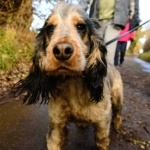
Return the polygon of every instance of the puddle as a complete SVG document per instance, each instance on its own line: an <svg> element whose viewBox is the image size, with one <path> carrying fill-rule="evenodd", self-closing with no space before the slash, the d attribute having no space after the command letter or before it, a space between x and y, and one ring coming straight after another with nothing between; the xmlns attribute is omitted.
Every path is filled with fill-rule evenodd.
<svg viewBox="0 0 150 150"><path fill-rule="evenodd" d="M142 70L145 72L150 73L150 63L147 62L142 60L137 57L134 57L134 60L142 66L144 68Z"/></svg>

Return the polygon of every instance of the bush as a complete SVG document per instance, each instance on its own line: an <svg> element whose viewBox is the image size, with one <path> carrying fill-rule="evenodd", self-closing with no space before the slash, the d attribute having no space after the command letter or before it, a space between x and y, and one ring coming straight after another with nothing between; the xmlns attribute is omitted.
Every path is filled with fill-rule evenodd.
<svg viewBox="0 0 150 150"><path fill-rule="evenodd" d="M150 38L149 36L144 44L143 48L144 52L145 52L149 50L150 50Z"/></svg>
<svg viewBox="0 0 150 150"><path fill-rule="evenodd" d="M32 39L33 39L33 35L32 34L26 35L25 34L19 35L18 34L15 29L11 28L9 28L4 30L0 30L0 64L0 70L4 70L4 71L8 70L12 70L18 63L24 59L26 59L27 62L31 57L30 57L32 52L33 46L33 40L29 40L27 40L27 38L31 38L30 36L32 36ZM28 41L29 43L25 42Z"/></svg>
<svg viewBox="0 0 150 150"><path fill-rule="evenodd" d="M150 62L150 50L145 52L139 56L141 59L145 61Z"/></svg>

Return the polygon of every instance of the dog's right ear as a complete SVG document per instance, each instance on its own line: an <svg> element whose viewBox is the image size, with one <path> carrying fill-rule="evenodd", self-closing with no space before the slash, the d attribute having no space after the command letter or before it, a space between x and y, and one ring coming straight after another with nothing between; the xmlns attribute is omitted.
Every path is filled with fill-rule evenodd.
<svg viewBox="0 0 150 150"><path fill-rule="evenodd" d="M55 97L57 89L56 88L56 84L57 78L52 76L47 75L44 71L43 73L38 66L36 66L33 64L27 77L26 77L15 84L12 90L13 93L15 97L20 96L18 95L24 94L23 103L27 102L27 104L33 104L38 102L39 100L41 104L47 104L49 101L51 96Z"/></svg>
<svg viewBox="0 0 150 150"><path fill-rule="evenodd" d="M33 104L38 102L39 101L42 103L47 103L49 102L50 96L55 96L56 86L57 77L50 76L45 73L39 66L39 61L41 52L42 54L46 53L46 36L45 29L46 23L41 30L40 28L40 31L36 38L35 48L34 55L32 59L32 65L30 69L29 73L27 77L21 80L17 83L14 86L12 90L13 93L15 97L19 96L19 95L25 93L23 101L24 103L27 102L27 104Z"/></svg>
<svg viewBox="0 0 150 150"><path fill-rule="evenodd" d="M46 39L46 30L45 32L46 28L46 22L42 28L38 30L39 32L37 36L36 35L35 45L34 52L33 61L36 61L32 63L39 63L39 59L41 51L42 53L46 53L46 48L47 44Z"/></svg>

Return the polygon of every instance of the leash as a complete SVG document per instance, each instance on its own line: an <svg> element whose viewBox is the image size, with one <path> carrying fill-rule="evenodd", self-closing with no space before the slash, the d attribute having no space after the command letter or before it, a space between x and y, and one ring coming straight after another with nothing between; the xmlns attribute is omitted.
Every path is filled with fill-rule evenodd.
<svg viewBox="0 0 150 150"><path fill-rule="evenodd" d="M125 33L120 35L105 43L106 46L121 38L134 31L137 29L150 21L150 19L140 25L132 29Z"/></svg>

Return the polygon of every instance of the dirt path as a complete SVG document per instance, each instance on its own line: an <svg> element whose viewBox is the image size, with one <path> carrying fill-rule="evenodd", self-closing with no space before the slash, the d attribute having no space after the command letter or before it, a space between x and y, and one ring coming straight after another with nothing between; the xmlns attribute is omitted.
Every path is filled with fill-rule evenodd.
<svg viewBox="0 0 150 150"><path fill-rule="evenodd" d="M117 133L111 129L111 136L110 134L111 141L110 146L110 150L140 150L144 149L146 150L150 150L150 73L143 72L143 68L140 64L136 63L132 57L127 57L123 67L118 68L121 73L124 85L124 90L123 123L123 127L121 133ZM36 105L28 106L24 105L20 102L11 98L7 95L0 97L0 150L46 150L45 136L47 131L48 118L47 113L47 106L40 107ZM94 142L93 127L91 126L85 129L79 129L73 124L68 125L69 133L69 139L67 147L69 147L64 150L97 150Z"/></svg>
<svg viewBox="0 0 150 150"><path fill-rule="evenodd" d="M125 132L123 137L123 141L127 143L127 146L130 142L130 147L129 145L128 149L133 150L146 149L150 150L150 73L143 72L144 68L138 63L134 61L133 57L127 57L125 61L124 66L120 68L117 68L120 70L122 77L124 85L124 101L123 114L124 118L123 125L123 129ZM150 70L150 65L149 68Z"/></svg>

